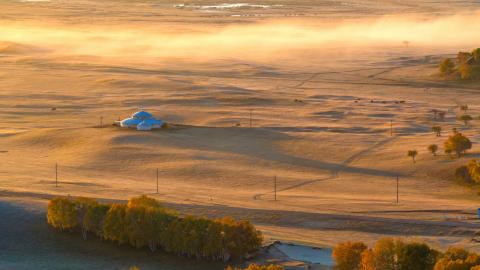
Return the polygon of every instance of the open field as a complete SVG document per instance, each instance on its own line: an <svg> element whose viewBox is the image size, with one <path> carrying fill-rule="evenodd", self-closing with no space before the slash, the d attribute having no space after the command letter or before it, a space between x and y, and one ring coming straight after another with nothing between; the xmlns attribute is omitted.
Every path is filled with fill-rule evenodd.
<svg viewBox="0 0 480 270"><path fill-rule="evenodd" d="M369 21L380 19L381 15L414 17L418 20L442 19L454 14L473 15L480 7L477 1L457 1L446 4L441 1L338 1L265 1L262 7L234 8L213 8L213 1L196 1L180 7L165 1L102 1L51 1L47 2L2 1L0 40L0 192L1 201L38 207L54 195L86 196L110 200L124 200L140 194L148 194L187 214L249 218L263 231L268 241L275 239L325 246L348 240L371 242L383 236L406 237L423 240L439 248L457 244L480 251L471 239L480 226L476 218L479 199L476 191L453 182L453 170L470 159L480 157L480 120L474 120L468 128L456 120L459 104L469 104L469 115L480 116L480 84L443 81L436 76L439 59L476 46L466 41L434 44L413 38L407 47L402 38L376 42L374 34L369 42L338 40L333 42L316 39L306 46L285 42L296 35L288 31L254 33L245 43L231 41L235 35L248 33L258 25L282 27L292 21L301 41L311 40L308 36L318 30L296 28L306 20L328 25L353 22L373 31ZM168 129L148 133L111 127L111 122L128 116L140 107L175 125ZM455 126L475 143L467 158L452 160L442 154L433 158L426 148L434 142L440 146ZM29 269L22 261L0 259L0 268ZM445 121L434 121L431 109L448 111ZM430 131L434 123L443 126L443 136L438 138ZM416 165L405 155L411 148L419 151ZM396 204L396 176L400 178L400 203ZM257 46L249 43L271 33L273 40L261 40ZM170 42L183 35L191 39L192 43ZM159 194L155 194L157 167L160 173ZM272 200L275 175L277 179L277 201ZM58 167L59 186L55 187L55 163ZM0 213L14 211L0 205ZM129 43L130 47L117 46L119 42ZM102 116L104 128L97 127ZM7 242L7 252L15 249Z"/></svg>

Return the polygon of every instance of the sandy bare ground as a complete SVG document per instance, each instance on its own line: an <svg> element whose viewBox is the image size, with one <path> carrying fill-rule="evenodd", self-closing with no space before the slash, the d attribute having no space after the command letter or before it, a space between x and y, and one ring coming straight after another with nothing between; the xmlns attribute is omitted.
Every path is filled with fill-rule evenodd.
<svg viewBox="0 0 480 270"><path fill-rule="evenodd" d="M454 126L469 136L475 144L480 141L478 120L465 127L457 120L459 104L469 104L469 114L476 117L480 114L479 84L447 82L436 78L436 65L442 57L453 55L459 48L411 45L365 46L339 49L334 46L291 51L273 58L229 57L212 59L103 57L96 55L65 55L49 52L37 44L4 43L0 59L0 195L5 198L33 198L43 200L59 195L86 196L109 200L125 200L138 194L148 194L187 214L215 216L229 215L253 220L266 235L267 241L278 239L328 246L347 240L362 240L370 243L382 236L406 237L424 240L440 248L456 244L476 249L470 239L480 226L474 214L479 205L476 191L452 182L452 169L480 155L476 145L467 158L453 160L441 154L434 158L425 148L434 142L440 146ZM333 20L349 20L355 12L365 17L386 14L420 14L424 16L460 13L476 6L474 1L450 3L448 7L440 2L402 1L385 1L384 5L373 5L368 1L355 1L350 5L323 3L335 12L307 1L290 6L285 2L274 8L228 10L209 12L192 8L177 9L170 3L163 3L148 16L151 3L135 2L136 9L129 9L123 4L107 6L113 11L124 10L121 16L103 12L108 8L74 2L77 7L58 5L53 1L33 4L9 3L1 15L6 22L17 16L25 22L40 20L33 11L43 14L46 21L64 25L77 24L66 17L72 16L80 21L90 18L94 22L123 23L131 18L132 26L148 23L169 25L183 29L193 24L216 27L226 24L247 24L263 20L262 16L230 16L263 12L266 16L283 17L289 12L298 16L327 17ZM161 118L176 125L170 129L143 133L110 126L112 122L129 115L141 106ZM446 119L441 122L433 120L432 108L448 111ZM429 131L434 123L443 126L444 136L437 138ZM405 155L408 149L417 149L420 153L415 164ZM396 204L396 176L400 178L400 203ZM59 187L55 187L55 163L59 165ZM159 194L155 194L157 167L160 171ZM277 176L277 201L273 200L273 180ZM30 12L18 16L17 8ZM97 127L102 116L104 128Z"/></svg>

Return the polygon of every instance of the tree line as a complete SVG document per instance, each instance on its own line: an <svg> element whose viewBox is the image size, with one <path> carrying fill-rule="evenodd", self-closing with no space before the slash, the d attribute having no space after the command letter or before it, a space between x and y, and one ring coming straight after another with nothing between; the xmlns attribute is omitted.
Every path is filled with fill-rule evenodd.
<svg viewBox="0 0 480 270"><path fill-rule="evenodd" d="M156 200L145 196L141 196L130 199L127 204L104 204L88 198L80 198L60 197L52 199L48 204L47 221L53 227L62 231L78 231L82 233L83 238L87 239L88 235L92 235L101 239L113 241L121 245L126 244L136 248L143 248L147 247L152 251L159 249L176 255L211 260L228 260L232 258L242 258L260 248L262 243L262 236L248 220L235 220L229 216L221 219L213 219L191 216L181 217L174 211L165 207Z"/></svg>
<svg viewBox="0 0 480 270"><path fill-rule="evenodd" d="M459 78L463 80L476 80L480 79L480 48L476 48L471 52L459 52L457 56L457 63L448 58L444 59L439 66L439 70L442 76L447 77Z"/></svg>
<svg viewBox="0 0 480 270"><path fill-rule="evenodd" d="M338 244L333 251L333 257L336 263L336 270L480 270L480 257L478 254L469 252L462 248L452 247L448 249L444 254L430 247L426 243L410 242L405 242L398 239L384 238L377 241L372 249L362 242L349 242Z"/></svg>

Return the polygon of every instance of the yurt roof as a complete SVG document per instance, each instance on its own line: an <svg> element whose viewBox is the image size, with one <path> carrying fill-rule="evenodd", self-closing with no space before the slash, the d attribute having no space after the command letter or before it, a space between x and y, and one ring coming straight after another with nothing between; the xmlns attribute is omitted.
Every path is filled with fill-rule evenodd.
<svg viewBox="0 0 480 270"><path fill-rule="evenodd" d="M134 118L141 119L143 120L144 119L148 119L153 117L152 114L149 113L145 111L139 111L135 113L131 116Z"/></svg>

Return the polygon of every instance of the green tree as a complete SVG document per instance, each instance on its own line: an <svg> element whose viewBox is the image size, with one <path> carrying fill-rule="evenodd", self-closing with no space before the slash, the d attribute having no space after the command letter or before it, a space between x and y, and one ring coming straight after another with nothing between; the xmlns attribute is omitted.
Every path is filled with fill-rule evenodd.
<svg viewBox="0 0 480 270"><path fill-rule="evenodd" d="M455 65L453 61L451 59L447 58L441 62L441 63L439 67L440 73L444 76L449 75L453 73L455 69Z"/></svg>
<svg viewBox="0 0 480 270"><path fill-rule="evenodd" d="M103 237L103 225L107 212L109 211L110 207L109 205L101 204L93 204L95 205L90 205L84 217L83 222L83 227L88 231L101 238Z"/></svg>
<svg viewBox="0 0 480 270"><path fill-rule="evenodd" d="M433 157L434 155L435 157L438 150L438 146L436 144L432 144L428 146L428 150L432 153Z"/></svg>
<svg viewBox="0 0 480 270"><path fill-rule="evenodd" d="M407 156L411 157L413 161L413 163L416 163L415 157L419 154L418 153L416 150L410 150L407 152Z"/></svg>
<svg viewBox="0 0 480 270"><path fill-rule="evenodd" d="M400 249L398 256L398 263L399 267L398 270L432 270L435 264L438 254L438 252L432 249L427 245L423 243L408 243L403 245Z"/></svg>
<svg viewBox="0 0 480 270"><path fill-rule="evenodd" d="M50 201L48 205L47 214L47 222L55 228L62 230L73 230L79 225L77 215L78 215L75 203L72 199L68 198L55 198Z"/></svg>
<svg viewBox="0 0 480 270"><path fill-rule="evenodd" d="M341 270L356 270L360 269L361 264L362 254L368 248L365 244L361 242L347 242L345 243L341 243L336 246L333 251L332 255L336 263L336 269Z"/></svg>
<svg viewBox="0 0 480 270"><path fill-rule="evenodd" d="M127 220L126 217L127 206L123 204L113 204L108 211L104 221L103 232L105 239L113 241L119 244L123 244L128 242Z"/></svg>
<svg viewBox="0 0 480 270"><path fill-rule="evenodd" d="M456 153L457 157L460 157L462 153L464 153L472 147L472 144L470 140L460 132L454 132L454 134L450 136L449 137L445 143L444 142L445 153L449 154L452 153Z"/></svg>
<svg viewBox="0 0 480 270"><path fill-rule="evenodd" d="M463 121L466 127L468 125L469 121L473 120L473 118L469 115L463 115L459 117L458 120Z"/></svg>

